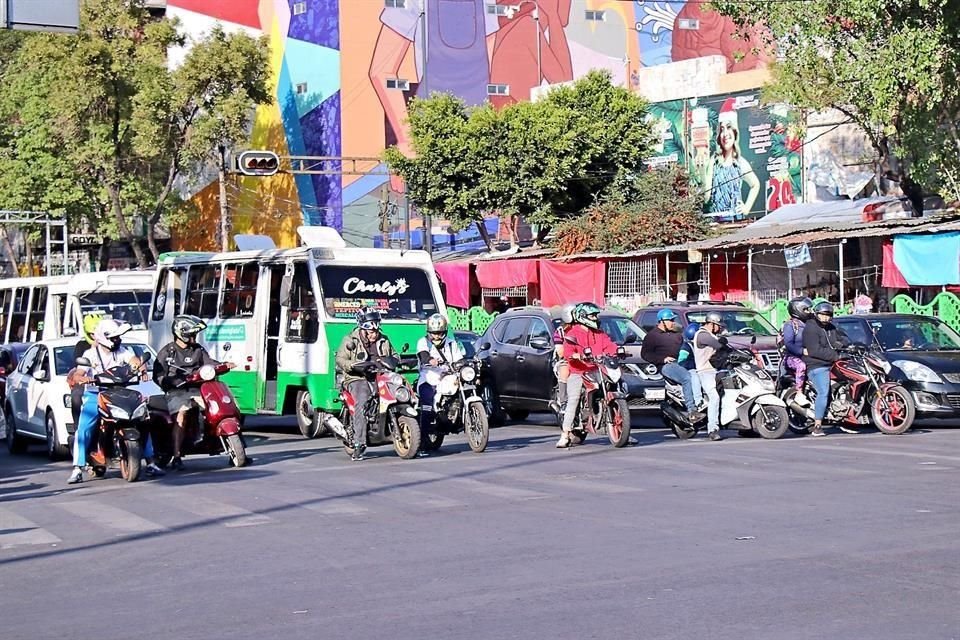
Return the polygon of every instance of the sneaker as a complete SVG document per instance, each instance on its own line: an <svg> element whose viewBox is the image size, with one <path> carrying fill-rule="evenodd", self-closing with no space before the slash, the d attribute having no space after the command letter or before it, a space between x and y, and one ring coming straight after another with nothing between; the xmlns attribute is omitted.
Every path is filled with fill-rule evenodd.
<svg viewBox="0 0 960 640"><path fill-rule="evenodd" d="M147 476L154 477L161 477L165 475L165 471L164 471L158 466L155 463L151 462L144 467L144 471Z"/></svg>
<svg viewBox="0 0 960 640"><path fill-rule="evenodd" d="M708 434L708 438L712 441L720 441L724 439L722 435L720 434L719 430L718 430L711 432Z"/></svg>
<svg viewBox="0 0 960 640"><path fill-rule="evenodd" d="M702 420L707 416L703 413L698 410L694 410L686 413L686 418L689 424L693 425Z"/></svg>
<svg viewBox="0 0 960 640"><path fill-rule="evenodd" d="M351 461L362 461L364 458L363 450L362 452L360 449L354 449L351 455Z"/></svg>
<svg viewBox="0 0 960 640"><path fill-rule="evenodd" d="M816 437L820 437L826 435L821 426L815 426L811 428L810 435Z"/></svg>
<svg viewBox="0 0 960 640"><path fill-rule="evenodd" d="M566 431L563 431L560 438L556 444L556 448L567 448L571 446L571 440L570 433Z"/></svg>
<svg viewBox="0 0 960 640"><path fill-rule="evenodd" d="M847 425L840 423L839 427L842 432L849 434L858 434L859 432L858 430Z"/></svg>
<svg viewBox="0 0 960 640"><path fill-rule="evenodd" d="M178 470L182 471L185 467L181 457L176 455L171 461L169 467L173 470Z"/></svg>
<svg viewBox="0 0 960 640"><path fill-rule="evenodd" d="M72 472L66 484L74 484L81 483L83 480L82 468L78 467L74 467Z"/></svg>

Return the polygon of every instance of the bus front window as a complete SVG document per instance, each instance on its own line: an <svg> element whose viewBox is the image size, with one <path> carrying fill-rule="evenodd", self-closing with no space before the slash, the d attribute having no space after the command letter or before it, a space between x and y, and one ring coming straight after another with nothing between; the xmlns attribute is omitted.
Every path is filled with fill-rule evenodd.
<svg viewBox="0 0 960 640"><path fill-rule="evenodd" d="M98 312L105 314L120 322L127 322L135 329L142 329L146 327L146 319L150 313L151 291L95 291L78 294L81 312L84 316L89 313Z"/></svg>
<svg viewBox="0 0 960 640"><path fill-rule="evenodd" d="M375 308L387 320L424 320L439 309L427 273L420 269L405 267L345 266L323 265L318 268L318 276L322 291L324 307L327 315L335 319L354 319L358 310L365 308Z"/></svg>

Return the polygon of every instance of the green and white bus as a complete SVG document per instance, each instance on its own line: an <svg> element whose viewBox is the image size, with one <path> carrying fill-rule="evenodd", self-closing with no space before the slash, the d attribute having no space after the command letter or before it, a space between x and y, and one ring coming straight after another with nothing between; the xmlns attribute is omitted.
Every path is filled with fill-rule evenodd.
<svg viewBox="0 0 960 640"><path fill-rule="evenodd" d="M233 362L238 366L222 377L230 387L243 414L296 414L302 434L313 438L323 432L323 413L337 413L341 407L335 377L335 353L344 336L355 328L356 311L369 306L381 311L383 330L399 353L405 344L412 351L425 330L425 319L435 312L446 314L440 287L428 252L344 247L338 235L335 242L328 237L306 238L312 245L293 249L269 249L216 253L171 253L160 256L149 325L150 343L157 350L172 339L172 321L177 314L191 314L202 318L208 326L199 339L214 358Z"/></svg>

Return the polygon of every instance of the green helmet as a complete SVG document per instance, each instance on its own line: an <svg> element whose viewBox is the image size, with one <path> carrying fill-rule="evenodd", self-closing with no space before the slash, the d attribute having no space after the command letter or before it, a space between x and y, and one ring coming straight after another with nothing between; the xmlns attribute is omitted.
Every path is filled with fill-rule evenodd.
<svg viewBox="0 0 960 640"><path fill-rule="evenodd" d="M101 312L93 312L83 316L83 330L84 336L88 343L94 344L94 333L101 321L105 318L105 314Z"/></svg>
<svg viewBox="0 0 960 640"><path fill-rule="evenodd" d="M574 322L595 330L599 330L599 316L601 309L595 304L588 302L579 304L574 308L573 315Z"/></svg>

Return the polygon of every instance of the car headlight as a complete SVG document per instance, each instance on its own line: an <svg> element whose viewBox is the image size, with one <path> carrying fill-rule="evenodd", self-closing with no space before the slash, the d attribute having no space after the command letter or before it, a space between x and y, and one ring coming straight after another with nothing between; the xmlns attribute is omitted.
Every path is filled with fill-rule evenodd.
<svg viewBox="0 0 960 640"><path fill-rule="evenodd" d="M409 390L404 386L398 386L395 392L395 397L398 402L403 403L408 403L411 399L411 394Z"/></svg>
<svg viewBox="0 0 960 640"><path fill-rule="evenodd" d="M922 382L938 383L942 381L939 375L929 367L921 363L907 360L898 360L891 363L903 371L907 378L913 381Z"/></svg>
<svg viewBox="0 0 960 640"><path fill-rule="evenodd" d="M469 366L465 366L460 370L460 374L463 381L468 383L473 382L476 378L476 371L473 367Z"/></svg>

